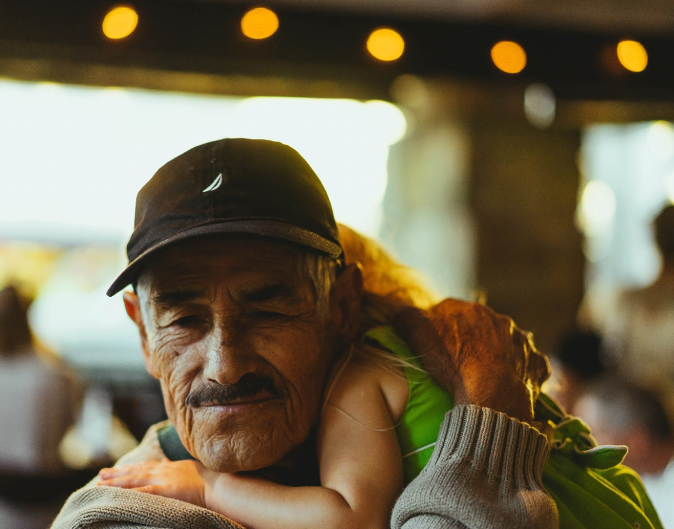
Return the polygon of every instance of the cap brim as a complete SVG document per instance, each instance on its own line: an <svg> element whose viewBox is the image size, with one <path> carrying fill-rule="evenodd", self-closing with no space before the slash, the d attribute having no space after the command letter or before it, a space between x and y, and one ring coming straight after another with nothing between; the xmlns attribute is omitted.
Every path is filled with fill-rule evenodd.
<svg viewBox="0 0 674 529"><path fill-rule="evenodd" d="M198 226L181 231L151 247L129 263L125 270L120 274L107 291L107 296L112 297L134 281L141 269L157 251L177 242L199 236L215 234L248 234L271 238L293 243L313 249L325 254L335 259L339 259L343 253L342 247L336 243L307 230L282 221L262 219L258 220L250 220L230 221Z"/></svg>

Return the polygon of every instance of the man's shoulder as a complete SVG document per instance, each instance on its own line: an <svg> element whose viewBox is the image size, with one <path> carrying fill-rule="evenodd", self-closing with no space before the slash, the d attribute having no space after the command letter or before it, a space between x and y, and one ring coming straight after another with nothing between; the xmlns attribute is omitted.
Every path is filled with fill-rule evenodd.
<svg viewBox="0 0 674 529"><path fill-rule="evenodd" d="M162 428L169 424L169 421L163 421L154 425L149 428L141 442L137 447L120 458L114 466L118 466L149 461L159 461L163 460L165 456L159 443L158 436L158 431Z"/></svg>

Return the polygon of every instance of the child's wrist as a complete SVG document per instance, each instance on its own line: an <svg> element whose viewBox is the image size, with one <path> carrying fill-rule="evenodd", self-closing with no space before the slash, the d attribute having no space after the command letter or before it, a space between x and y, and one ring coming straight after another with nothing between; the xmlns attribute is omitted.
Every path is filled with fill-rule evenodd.
<svg viewBox="0 0 674 529"><path fill-rule="evenodd" d="M201 472L204 483L204 488L203 497L204 507L211 510L216 510L214 507L214 500L216 483L219 475L218 473L205 468Z"/></svg>
<svg viewBox="0 0 674 529"><path fill-rule="evenodd" d="M224 507L224 503L223 499L227 497L225 490L231 478L231 474L220 473L206 469L204 471L203 478L205 483L204 492L204 503L206 508L220 513L221 514L227 514L223 511Z"/></svg>

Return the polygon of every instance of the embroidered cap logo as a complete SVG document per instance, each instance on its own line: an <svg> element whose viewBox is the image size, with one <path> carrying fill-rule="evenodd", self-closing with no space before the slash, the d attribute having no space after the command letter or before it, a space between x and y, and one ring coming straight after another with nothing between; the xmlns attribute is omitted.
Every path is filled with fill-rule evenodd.
<svg viewBox="0 0 674 529"><path fill-rule="evenodd" d="M215 179L208 187L203 190L203 193L209 192L213 191L217 189L221 186L223 180L221 172Z"/></svg>

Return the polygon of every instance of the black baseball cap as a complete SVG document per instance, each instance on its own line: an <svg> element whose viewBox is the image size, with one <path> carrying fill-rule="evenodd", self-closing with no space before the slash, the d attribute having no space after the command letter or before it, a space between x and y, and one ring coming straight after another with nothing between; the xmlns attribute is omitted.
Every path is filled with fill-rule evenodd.
<svg viewBox="0 0 674 529"><path fill-rule="evenodd" d="M233 139L228 138L195 147L165 164L139 192L136 199L135 228L127 245L128 265L107 291L108 296L114 295L135 281L141 269L157 251L179 241L210 234L246 234L276 239L302 246L309 250L341 260L343 255L336 223L328 196L317 175L297 151L284 144L267 140Z"/></svg>

